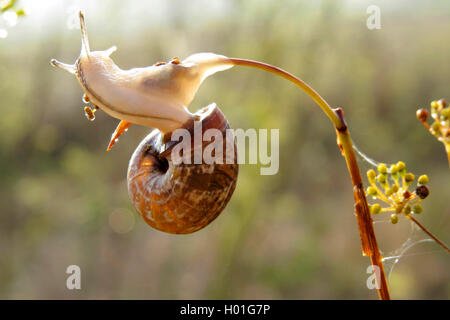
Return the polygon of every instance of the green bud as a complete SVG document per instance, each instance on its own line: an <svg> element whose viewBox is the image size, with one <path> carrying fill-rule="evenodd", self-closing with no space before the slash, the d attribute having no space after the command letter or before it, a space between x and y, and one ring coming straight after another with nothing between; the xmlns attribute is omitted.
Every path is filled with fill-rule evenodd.
<svg viewBox="0 0 450 320"><path fill-rule="evenodd" d="M378 172L383 173L381 174L386 174L387 172L387 166L385 164L381 163L380 163L377 168Z"/></svg>
<svg viewBox="0 0 450 320"><path fill-rule="evenodd" d="M390 173L393 175L397 173L398 172L397 165L394 164L390 166Z"/></svg>
<svg viewBox="0 0 450 320"><path fill-rule="evenodd" d="M446 120L450 118L450 108L446 108L442 110L441 114L444 118L444 120Z"/></svg>
<svg viewBox="0 0 450 320"><path fill-rule="evenodd" d="M400 174L402 176L404 176L406 172L406 164L402 161L400 161L396 164L397 170Z"/></svg>
<svg viewBox="0 0 450 320"><path fill-rule="evenodd" d="M375 182L376 174L374 170L372 169L371 169L367 171L367 176L370 183L374 183Z"/></svg>
<svg viewBox="0 0 450 320"><path fill-rule="evenodd" d="M371 186L370 185L367 189L367 194L371 196L376 196L378 192L377 192L376 188L375 188Z"/></svg>
<svg viewBox="0 0 450 320"><path fill-rule="evenodd" d="M422 185L426 185L429 181L429 179L427 175L421 175L418 179L418 184Z"/></svg>
<svg viewBox="0 0 450 320"><path fill-rule="evenodd" d="M437 109L439 106L438 102L436 101L432 101L430 105L432 109Z"/></svg>
<svg viewBox="0 0 450 320"><path fill-rule="evenodd" d="M439 122L434 122L431 127L432 130L436 132L438 132L440 128L440 126Z"/></svg>
<svg viewBox="0 0 450 320"><path fill-rule="evenodd" d="M403 212L406 216L407 215L411 213L411 207L408 205L404 207Z"/></svg>
<svg viewBox="0 0 450 320"><path fill-rule="evenodd" d="M406 167L405 163L403 161L399 161L397 164L397 167L398 171L401 171L405 169Z"/></svg>
<svg viewBox="0 0 450 320"><path fill-rule="evenodd" d="M394 184L392 187L393 192L396 193L400 190L399 189L398 185Z"/></svg>
<svg viewBox="0 0 450 320"><path fill-rule="evenodd" d="M412 183L410 182L414 181L415 178L414 174L410 173L407 173L405 176L405 182L408 183Z"/></svg>
<svg viewBox="0 0 450 320"><path fill-rule="evenodd" d="M390 219L392 224L397 224L399 219L398 220L398 215L394 213L390 215Z"/></svg>
<svg viewBox="0 0 450 320"><path fill-rule="evenodd" d="M387 179L386 175L382 174L380 174L377 176L377 180L380 184L384 185L386 183Z"/></svg>
<svg viewBox="0 0 450 320"><path fill-rule="evenodd" d="M413 208L413 212L416 214L418 214L422 213L423 209L421 205L420 204L416 204Z"/></svg>
<svg viewBox="0 0 450 320"><path fill-rule="evenodd" d="M380 213L382 209L380 205L378 204L374 204L370 206L370 213L372 214L376 214Z"/></svg>

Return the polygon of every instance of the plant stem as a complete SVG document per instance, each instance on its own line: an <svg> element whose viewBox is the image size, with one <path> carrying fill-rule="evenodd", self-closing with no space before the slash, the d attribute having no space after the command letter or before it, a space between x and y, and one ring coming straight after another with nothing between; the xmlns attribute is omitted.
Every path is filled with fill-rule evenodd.
<svg viewBox="0 0 450 320"><path fill-rule="evenodd" d="M270 72L275 74L288 80L292 82L298 86L303 90L314 100L330 119L336 127L340 124L340 121L326 101L312 88L306 83L302 80L288 72L280 68L264 63L256 61L244 59L234 58L230 58L231 62L236 65L251 67Z"/></svg>
<svg viewBox="0 0 450 320"><path fill-rule="evenodd" d="M345 122L342 109L340 108L333 110L325 100L313 89L305 82L293 75L277 67L256 61L244 59L230 58L230 61L235 65L251 67L259 69L273 73L294 83L307 93L319 106L329 118L332 122L335 128L338 139L338 145L346 161L348 170L352 181L355 204L355 213L361 238L363 255L369 256L373 265L378 267L380 277L376 277L378 292L380 299L389 300L390 296L381 256L376 239L373 223L365 194L363 185L358 165L356 159L349 131Z"/></svg>
<svg viewBox="0 0 450 320"><path fill-rule="evenodd" d="M439 245L445 249L448 253L450 253L450 249L442 242L430 232L417 220L412 216L410 215L405 216L412 221L423 231Z"/></svg>
<svg viewBox="0 0 450 320"><path fill-rule="evenodd" d="M338 137L338 144L345 158L352 182L354 195L355 207L354 207L362 244L363 255L369 256L373 265L378 267L380 272L380 279L377 279L378 294L381 300L390 300L389 291L382 261L382 257L379 250L374 229L373 228L373 223L364 190L363 182L361 177L349 131L345 121L342 109L339 108L334 110L342 122L342 126L336 128L336 133Z"/></svg>

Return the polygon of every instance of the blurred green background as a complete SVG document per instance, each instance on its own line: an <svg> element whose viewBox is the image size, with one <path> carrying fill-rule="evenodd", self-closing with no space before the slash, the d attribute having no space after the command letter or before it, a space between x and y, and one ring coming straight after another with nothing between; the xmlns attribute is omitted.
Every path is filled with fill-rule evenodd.
<svg viewBox="0 0 450 320"><path fill-rule="evenodd" d="M259 166L242 164L235 193L226 209L210 226L194 234L181 236L165 234L148 227L134 210L128 198L126 180L128 161L134 149L150 129L134 125L109 153L104 151L118 121L99 111L94 122L87 121L82 110L82 90L73 76L49 66L51 57L72 64L81 50L76 10L81 7L86 13L91 48L102 50L117 44L114 61L124 69L209 51L229 56L261 60L281 67L309 82L333 106L343 106L354 142L370 157L389 163L404 160L413 173L430 175L431 196L424 202L424 213L418 218L446 243L450 243L449 171L443 147L415 119L415 110L435 99L450 98L450 3L446 1L256 1L112 1L20 1L29 11L0 43L0 298L125 299L377 299L377 293L366 288L368 258L361 256L360 242L354 215L352 189L330 122L304 93L286 81L258 70L237 67L213 76L203 85L190 107L192 112L212 102L219 104L234 128L280 128L280 171L274 176L259 176ZM434 243L416 245L394 268L389 280L393 299L446 299L450 297L449 256ZM381 248L387 256L408 239L409 224L402 220L398 225L376 223ZM66 290L66 267L72 264L80 265L82 274L82 290ZM367 7L373 3L381 8L381 30L367 30ZM370 167L362 162L364 172Z"/></svg>

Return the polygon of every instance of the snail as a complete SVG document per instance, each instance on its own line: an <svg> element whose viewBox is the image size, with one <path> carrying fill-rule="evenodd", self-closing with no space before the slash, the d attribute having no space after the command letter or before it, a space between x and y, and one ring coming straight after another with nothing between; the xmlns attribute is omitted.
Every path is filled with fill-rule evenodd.
<svg viewBox="0 0 450 320"><path fill-rule="evenodd" d="M126 70L120 69L109 56L117 50L115 46L103 51L91 51L89 44L83 12L79 12L81 31L81 52L75 63L71 65L52 59L50 64L75 75L85 93L82 100L86 103L92 103L94 108L84 107L86 117L90 120L94 120L96 110L101 109L111 116L121 120L112 135L107 150L109 151L123 133L133 124L143 125L154 129L139 145L130 160L127 177L129 195L137 211L149 225L159 230L177 234L194 232L206 226L217 217L228 203L234 191L238 174L238 164L234 138L228 134L230 126L220 109L214 103L192 114L187 108L192 101L199 87L207 77L219 71L223 71L235 66L244 66L258 69L275 74L293 83L308 94L334 123L339 123L338 117L321 96L301 79L280 68L259 61L237 58L232 58L212 53L196 53L181 61L176 57L168 62L158 62L151 66ZM214 162L195 162L191 164L179 160L198 153L205 146L204 139L196 140L195 133L197 126L204 130L216 130L213 143L222 147L214 150ZM189 137L187 144L191 147L184 153L173 152L180 144L184 146L186 141L173 140L174 135L179 130L185 130Z"/></svg>
<svg viewBox="0 0 450 320"><path fill-rule="evenodd" d="M114 46L104 51L91 51L89 44L83 12L79 12L82 38L81 51L75 63L71 66L52 59L51 64L75 75L85 93L83 101L93 103L95 110L101 109L111 116L121 120L114 133L108 146L108 150L117 142L120 135L127 131L131 124L143 125L154 129L139 145L131 157L128 168L127 180L130 199L141 216L150 226L158 230L175 234L185 234L194 232L203 228L212 222L223 210L229 201L235 189L238 173L237 155L234 138L226 134L230 126L221 110L214 104L207 106L192 115L187 108L204 79L216 72L231 68L233 64L229 58L212 53L200 53L192 55L181 62L177 57L166 63L160 62L148 67L123 70L118 67L109 56L118 48ZM220 144L227 151L215 155L213 163L200 162L192 164L178 161L206 146L202 138L199 143L195 138L195 129L199 125L204 133L207 129L213 129L220 133L219 138L215 135L215 142ZM190 148L189 153L172 153L181 143L181 139L173 140L174 133L181 128L194 137L187 141ZM86 115L93 121L93 110L85 108Z"/></svg>

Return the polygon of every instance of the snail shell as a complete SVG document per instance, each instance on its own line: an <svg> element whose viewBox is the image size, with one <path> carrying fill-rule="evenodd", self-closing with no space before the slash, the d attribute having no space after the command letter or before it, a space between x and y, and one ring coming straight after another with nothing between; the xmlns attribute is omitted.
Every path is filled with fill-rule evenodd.
<svg viewBox="0 0 450 320"><path fill-rule="evenodd" d="M225 130L231 128L225 117L218 107L214 104L206 107L195 113L193 119L199 119L203 133L210 128L218 129L222 133L223 141L223 152L218 158L223 161L217 161L211 164L203 162L199 164L175 164L171 150L176 143L169 139L170 134L163 134L157 129L153 130L139 145L132 156L129 164L127 178L129 196L136 209L141 216L150 226L161 231L176 234L188 234L203 228L213 221L222 212L235 190L238 173L238 167L235 140L227 138ZM191 134L191 160L195 151L200 147L204 148L207 143L201 141L200 145L194 144L194 121L190 120L184 127Z"/></svg>

